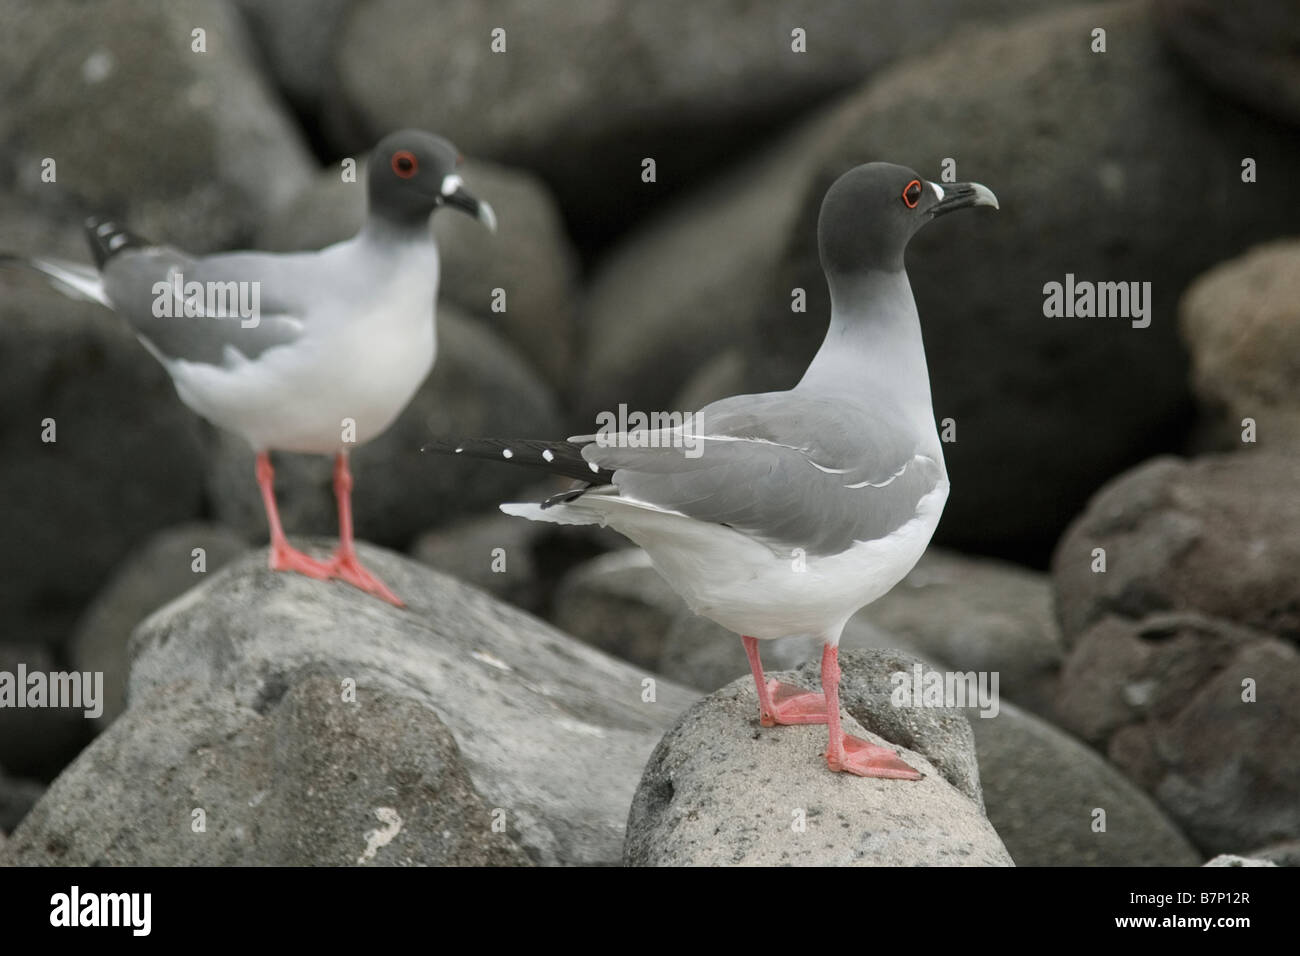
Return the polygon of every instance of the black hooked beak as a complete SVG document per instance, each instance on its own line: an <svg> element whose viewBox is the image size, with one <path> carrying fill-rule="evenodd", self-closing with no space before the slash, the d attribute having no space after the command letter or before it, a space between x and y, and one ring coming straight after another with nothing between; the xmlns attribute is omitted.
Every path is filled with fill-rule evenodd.
<svg viewBox="0 0 1300 956"><path fill-rule="evenodd" d="M938 202L930 208L931 217L935 218L955 210L975 206L988 206L999 208L998 200L991 190L979 183L930 183L931 188L935 188L943 194Z"/></svg>
<svg viewBox="0 0 1300 956"><path fill-rule="evenodd" d="M465 189L458 175L453 174L445 177L440 195L440 203L455 208L476 218L492 232L496 232L497 220L494 211L487 202L479 200Z"/></svg>

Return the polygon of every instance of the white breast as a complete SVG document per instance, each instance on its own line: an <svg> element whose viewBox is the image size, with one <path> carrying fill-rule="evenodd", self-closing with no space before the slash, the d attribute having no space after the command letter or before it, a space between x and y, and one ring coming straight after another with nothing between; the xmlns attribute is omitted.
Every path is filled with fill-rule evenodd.
<svg viewBox="0 0 1300 956"><path fill-rule="evenodd" d="M919 501L915 516L887 537L856 544L838 555L810 557L797 552L777 556L769 547L724 526L631 506L617 497L585 496L536 516L564 520L554 512L581 509L600 512L606 522L644 548L657 569L694 610L738 634L767 639L806 634L836 642L848 618L889 591L914 567L932 538L950 488L946 478Z"/></svg>
<svg viewBox="0 0 1300 956"><path fill-rule="evenodd" d="M304 321L304 335L292 344L267 350L257 360L216 366L176 361L169 366L181 397L193 409L216 424L243 435L254 447L324 455L365 443L384 431L405 407L433 366L436 351L434 303L438 280L438 257L433 243L403 247L391 261L376 263L338 252L349 243L321 251L322 283L347 277L330 275L331 269L364 267L371 280L363 283L337 281L337 294L320 297L321 304Z"/></svg>

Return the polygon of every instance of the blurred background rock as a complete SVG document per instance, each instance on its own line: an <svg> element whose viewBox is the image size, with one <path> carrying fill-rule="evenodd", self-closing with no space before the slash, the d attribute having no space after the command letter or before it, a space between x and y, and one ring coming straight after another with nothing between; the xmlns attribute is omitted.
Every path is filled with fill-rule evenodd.
<svg viewBox="0 0 1300 956"><path fill-rule="evenodd" d="M195 250L315 248L351 234L362 212L362 192L338 173L390 129L417 125L449 136L467 156L466 180L498 210L497 235L435 216L443 260L439 365L399 423L357 455L357 532L534 612L603 650L706 693L745 673L739 645L684 611L637 555L611 534L502 521L494 503L543 491L530 472L418 455L423 435L466 432L542 436L588 433L602 409L689 410L730 392L790 387L823 335L829 302L815 252L816 211L828 183L852 164L887 158L939 180L943 161L997 191L1002 210L923 231L908 251L939 418L954 419L957 440L944 447L954 488L931 554L895 594L855 620L845 644L869 651L898 647L940 666L1001 670L1017 710L1003 726L1036 726L1058 752L1089 746L1106 773L1058 776L1043 805L1069 806L1089 778L1131 781L1155 798L1174 836L1152 859L1255 849L1300 838L1300 778L1283 766L1300 724L1296 484L1300 423L1300 7L1267 0L754 0L538 3L512 0L12 0L0 6L0 248L89 260L78 225L88 213L116 216L138 233ZM0 271L0 662L104 670L110 705L95 727L52 711L0 714L0 831L12 827L43 788L127 703L129 635L147 615L265 538L249 452L184 409L158 366L107 310L65 299L32 275ZM1061 834L1052 852L1005 794L1032 792L1028 761L997 757L998 733L976 733L992 818L1017 862L1102 862ZM1126 319L1044 318L1042 286L1070 274L1085 280L1151 282L1151 327L1135 330ZM327 461L279 455L279 488L290 535L335 533ZM1242 675L1275 680L1267 708L1232 707ZM811 649L793 641L773 661L794 667ZM57 443L40 441L45 418L57 421ZM1107 549L1108 572L1092 571L1094 549ZM43 159L57 161L57 182L41 181ZM807 312L791 312L792 290L806 291ZM207 554L206 572L192 571L194 547Z"/></svg>

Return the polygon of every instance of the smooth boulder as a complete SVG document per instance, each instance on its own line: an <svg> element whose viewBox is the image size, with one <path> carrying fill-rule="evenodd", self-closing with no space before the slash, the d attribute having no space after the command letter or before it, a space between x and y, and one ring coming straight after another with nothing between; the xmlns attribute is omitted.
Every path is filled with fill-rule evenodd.
<svg viewBox="0 0 1300 956"><path fill-rule="evenodd" d="M49 861L46 847L61 846L60 860L177 863L196 858L191 809L204 808L209 827L230 820L234 829L220 831L231 844L205 860L268 862L257 846L288 853L306 821L294 801L295 788L316 786L322 801L347 813L330 819L347 826L346 859L357 861L367 830L396 826L373 815L388 806L403 819L446 786L466 812L451 829L465 847L486 846L495 825L536 864L614 863L619 859L627 810L638 774L655 743L695 696L664 679L653 680L475 589L392 553L362 544L361 560L409 603L401 610L343 584L268 571L265 550L252 551L150 617L134 634L127 710L60 776L16 834L18 860ZM480 862L483 857L428 855L433 823L406 847L414 862ZM474 794L438 769L459 761ZM439 726L446 727L459 755L453 762ZM312 542L309 552L323 557L329 542ZM394 806L388 786L413 802ZM284 720L301 729L289 733L275 729ZM343 849L322 858L341 862ZM422 790L420 773L435 784ZM415 728L397 735L396 723Z"/></svg>
<svg viewBox="0 0 1300 956"><path fill-rule="evenodd" d="M996 715L986 719L970 713L987 815L1018 866L1194 866L1203 858L1165 811L1122 772L1076 738L1005 701Z"/></svg>
<svg viewBox="0 0 1300 956"><path fill-rule="evenodd" d="M930 761L918 753L894 747L905 761L926 775L919 781L869 779L828 771L823 755L827 728L809 725L761 728L752 681L743 678L711 694L687 711L658 745L647 764L629 813L624 863L637 866L724 865L896 866L901 865L1012 866L1011 858L975 801L948 782ZM888 747L893 743L867 733L852 716L844 718L845 731Z"/></svg>
<svg viewBox="0 0 1300 956"><path fill-rule="evenodd" d="M556 188L564 210L595 247L627 221L657 206L663 194L713 174L727 158L743 153L772 130L900 56L930 47L953 30L1056 4L1060 0L987 0L978 6L953 0L929 0L921 10L901 10L888 0L833 5L809 0L728 0L705 7L687 0L665 0L652 6L627 2L538 5L525 0L506 0L488 5L469 0L430 4L417 0L374 0L351 6L339 23L332 70L320 79L331 93L322 123L338 140L351 141L412 124L444 132L467 151L538 170ZM649 156L658 162L655 183L642 182L642 160Z"/></svg>
<svg viewBox="0 0 1300 956"><path fill-rule="evenodd" d="M73 765L13 834L3 861L19 865L128 866L292 865L528 865L529 858L507 833L492 829L492 809L472 785L453 736L428 708L402 696L367 695L363 689L357 703L347 703L333 674L300 673L252 708L236 703L229 688L206 694L158 695L132 708ZM133 808L119 816L106 809L115 806Z"/></svg>
<svg viewBox="0 0 1300 956"><path fill-rule="evenodd" d="M1057 610L1066 647L1073 647L1081 633L1109 614L1134 619L1165 610L1193 611L1296 639L1300 629L1300 503L1293 489L1300 460L1293 455L1259 452L1185 460L1168 457L1155 458L1115 478L1099 490L1059 542L1052 563Z"/></svg>
<svg viewBox="0 0 1300 956"><path fill-rule="evenodd" d="M22 504L8 509L0 558L0 642L63 643L72 631L79 613L127 555L161 528L198 517L203 508L205 453L203 422L180 402L165 371L138 343L120 318L100 306L67 299L35 273L0 268L0 398L11 426L0 433L0 499ZM0 198L5 217L0 230L0 249L34 250L28 242L50 255L88 258L83 239L72 230L51 225L27 204Z"/></svg>
<svg viewBox="0 0 1300 956"><path fill-rule="evenodd" d="M1181 332L1191 357L1193 387L1209 418L1219 444L1226 449L1300 449L1300 398L1295 385L1300 379L1300 240L1290 239L1259 246L1212 269L1196 280L1184 295L1180 304Z"/></svg>
<svg viewBox="0 0 1300 956"><path fill-rule="evenodd" d="M1136 621L1114 616L1104 618L1080 636L1063 668L1058 713L1060 724L1094 745L1141 787L1147 790L1202 850L1218 853L1300 837L1300 764L1295 759L1293 741L1300 736L1300 653L1294 643L1225 621L1190 612L1153 614Z"/></svg>
<svg viewBox="0 0 1300 956"><path fill-rule="evenodd" d="M91 20L85 6L72 0L15 0L6 5L4 30L0 32L0 88L14 91L0 106L0 141L6 142L6 172L13 171L12 187L48 213L77 224L89 213L122 217L125 226L147 238L174 243L192 252L207 252L245 243L267 213L285 204L310 178L312 163L306 144L260 70L243 21L224 1L188 0L159 4L144 0L109 0L96 6ZM55 181L44 180L46 158L54 160Z"/></svg>
<svg viewBox="0 0 1300 956"><path fill-rule="evenodd" d="M140 623L152 613L246 551L249 545L244 537L223 526L189 522L158 533L129 555L82 615L68 649L70 661L77 670L103 673L104 681L103 713L97 720L100 727L114 720L124 709L128 670L128 646L131 634Z"/></svg>

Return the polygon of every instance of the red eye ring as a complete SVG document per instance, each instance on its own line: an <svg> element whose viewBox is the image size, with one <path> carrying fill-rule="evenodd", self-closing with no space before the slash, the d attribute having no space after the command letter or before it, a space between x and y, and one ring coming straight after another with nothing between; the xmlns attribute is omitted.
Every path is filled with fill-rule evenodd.
<svg viewBox="0 0 1300 956"><path fill-rule="evenodd" d="M418 161L412 152L405 150L400 150L392 155L391 166L395 174L404 179L412 178L418 171Z"/></svg>
<svg viewBox="0 0 1300 956"><path fill-rule="evenodd" d="M921 182L917 179L912 179L904 189L902 194L902 198L906 206L910 209L915 209L919 203L923 191ZM908 196L913 193L915 187L915 191L914 195Z"/></svg>

